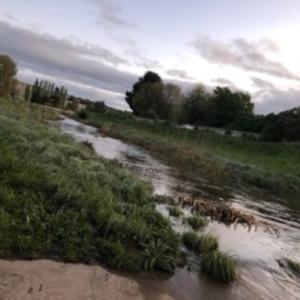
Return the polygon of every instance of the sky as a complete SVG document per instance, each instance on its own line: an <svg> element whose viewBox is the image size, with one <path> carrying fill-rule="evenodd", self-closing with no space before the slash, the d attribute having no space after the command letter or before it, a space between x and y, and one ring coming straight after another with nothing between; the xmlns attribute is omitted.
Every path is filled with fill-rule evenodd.
<svg viewBox="0 0 300 300"><path fill-rule="evenodd" d="M129 109L124 99L124 93L148 70L156 72L167 82L177 83L185 92L200 82L212 89L218 85L249 92L255 105L255 112L259 114L277 113L300 105L300 44L298 40L300 29L299 15L300 11L300 0L254 0L250 1L232 0L159 0L50 0L0 0L0 54L10 55L18 64L18 79L32 84L36 78L51 80L57 84L66 86L70 94L98 101L104 100L107 105L124 110Z"/></svg>

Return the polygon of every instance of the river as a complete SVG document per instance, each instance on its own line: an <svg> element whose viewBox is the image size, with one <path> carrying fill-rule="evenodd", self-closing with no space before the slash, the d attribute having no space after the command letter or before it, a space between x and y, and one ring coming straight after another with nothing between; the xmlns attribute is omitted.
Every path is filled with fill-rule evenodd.
<svg viewBox="0 0 300 300"><path fill-rule="evenodd" d="M256 218L264 220L272 223L280 228L280 233L279 237L259 229L255 232L253 228L249 233L247 228L239 227L235 229L216 222L211 222L206 231L219 237L221 250L228 252L235 256L238 263L239 276L237 281L229 285L218 284L206 278L197 272L198 267L196 262L191 261L189 268L178 269L171 278L158 273L135 276L131 277L138 282L145 295L150 297L154 290L162 290L175 299L211 299L238 300L242 299L279 300L300 300L300 279L279 262L285 257L300 262L300 197L288 198L282 198L269 195L267 191L241 186L232 187L212 184L204 178L191 174L182 174L177 170L167 166L150 155L145 150L112 138L101 136L97 129L77 122L71 119L66 118L58 122L61 131L71 135L78 141L88 141L92 143L97 153L109 159L118 159L124 166L132 171L141 178L152 182L156 193L172 195L176 192L192 193L208 200L216 200L222 202L230 202L235 207L254 214ZM171 218L175 230L182 231L186 229L175 219ZM164 208L160 207L161 211L164 214ZM185 214L189 213L187 208Z"/></svg>

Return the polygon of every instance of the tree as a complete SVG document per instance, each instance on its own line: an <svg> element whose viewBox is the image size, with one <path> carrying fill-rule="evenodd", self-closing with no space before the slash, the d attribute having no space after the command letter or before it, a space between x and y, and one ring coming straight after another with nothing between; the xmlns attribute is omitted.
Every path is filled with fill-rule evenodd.
<svg viewBox="0 0 300 300"><path fill-rule="evenodd" d="M182 98L183 100L182 93L180 87L175 84L169 83L163 85L163 100L165 104L163 105L167 106L167 108L169 111L169 119L173 121L178 121L180 113L180 109L182 104Z"/></svg>
<svg viewBox="0 0 300 300"><path fill-rule="evenodd" d="M125 99L129 106L132 110L135 115L138 115L138 112L133 102L133 99L136 94L143 85L148 84L162 83L162 79L161 78L158 74L151 71L147 71L144 75L144 76L139 78L138 82L134 83L132 90L133 91L126 91L125 96L126 94Z"/></svg>
<svg viewBox="0 0 300 300"><path fill-rule="evenodd" d="M0 55L0 96L4 97L9 95L11 91L11 87L14 79L17 73L17 65L16 63L10 56L6 55Z"/></svg>
<svg viewBox="0 0 300 300"><path fill-rule="evenodd" d="M182 106L180 120L181 123L185 123L201 125L206 125L208 122L208 113L210 104L211 96L206 90L202 84L197 84L184 96L184 100Z"/></svg>
<svg viewBox="0 0 300 300"><path fill-rule="evenodd" d="M163 83L147 83L142 85L134 95L132 101L132 105L135 110L135 114L142 117L151 118L166 118L168 113L166 108L163 102Z"/></svg>
<svg viewBox="0 0 300 300"><path fill-rule="evenodd" d="M208 111L209 114L208 119L209 120L208 125L210 126L223 127L227 127L234 123L237 118L242 115L249 115L253 114L254 105L251 101L251 97L248 93L240 92L233 92L227 87L217 87L213 92L210 107Z"/></svg>
<svg viewBox="0 0 300 300"><path fill-rule="evenodd" d="M31 86L28 84L26 87L24 96L25 100L25 101L29 101L31 98Z"/></svg>
<svg viewBox="0 0 300 300"><path fill-rule="evenodd" d="M104 102L105 101L98 101L94 103L93 104L91 109L93 112L100 113L104 113L106 110L106 106Z"/></svg>

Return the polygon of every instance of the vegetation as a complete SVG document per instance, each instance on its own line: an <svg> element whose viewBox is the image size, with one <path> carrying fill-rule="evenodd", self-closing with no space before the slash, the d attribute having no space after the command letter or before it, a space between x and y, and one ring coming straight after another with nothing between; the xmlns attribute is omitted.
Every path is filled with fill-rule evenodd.
<svg viewBox="0 0 300 300"><path fill-rule="evenodd" d="M165 159L171 164L202 174L207 177L212 181L221 179L227 181L242 182L271 190L275 192L294 193L300 193L300 167L299 163L300 149L296 144L274 144L270 142L264 142L256 140L244 139L238 139L228 136L220 136L214 133L195 130L188 130L162 124L154 124L144 121L136 122L129 113L106 112L102 114L89 113L89 118L85 121L89 124L97 127L106 134L138 145L147 149L153 154L159 155Z"/></svg>
<svg viewBox="0 0 300 300"><path fill-rule="evenodd" d="M4 97L13 95L15 92L15 88L17 81L15 77L17 73L17 65L15 61L10 57L7 55L0 55L0 97Z"/></svg>
<svg viewBox="0 0 300 300"><path fill-rule="evenodd" d="M227 283L233 281L236 277L236 264L233 258L229 255L225 253L218 251L205 252L201 257L201 271L209 277L214 279L220 281Z"/></svg>
<svg viewBox="0 0 300 300"><path fill-rule="evenodd" d="M36 79L35 83L32 88L32 91L30 100L32 103L45 104L52 105L52 106L64 108L65 107L65 103L67 96L67 89L63 86L59 87L55 86L55 84L49 81Z"/></svg>
<svg viewBox="0 0 300 300"><path fill-rule="evenodd" d="M284 259L288 267L294 272L300 275L300 264L288 258L286 258Z"/></svg>
<svg viewBox="0 0 300 300"><path fill-rule="evenodd" d="M155 208L160 199L153 196L151 185L137 178L128 171L122 168L117 161L109 161L92 153L87 147L43 124L43 120L36 115L35 105L24 102L8 101L0 99L0 146L1 150L0 167L0 257L30 259L46 257L69 262L101 262L113 267L126 270L159 269L169 272L173 272L178 252L179 238L172 229L170 221L159 213Z"/></svg>
<svg viewBox="0 0 300 300"><path fill-rule="evenodd" d="M204 234L198 235L196 232L192 231L188 231L190 232L185 232L182 237L183 244L190 250L198 254L201 254L209 251L213 251L218 250L219 246L218 239L214 236L210 234Z"/></svg>
<svg viewBox="0 0 300 300"><path fill-rule="evenodd" d="M183 219L183 223L186 224L188 224L193 229L197 231L203 228L208 224L208 220L206 219L202 216L197 215L195 216L187 217Z"/></svg>
<svg viewBox="0 0 300 300"><path fill-rule="evenodd" d="M170 216L177 217L179 217L183 215L183 213L181 209L176 206L168 206L168 209Z"/></svg>

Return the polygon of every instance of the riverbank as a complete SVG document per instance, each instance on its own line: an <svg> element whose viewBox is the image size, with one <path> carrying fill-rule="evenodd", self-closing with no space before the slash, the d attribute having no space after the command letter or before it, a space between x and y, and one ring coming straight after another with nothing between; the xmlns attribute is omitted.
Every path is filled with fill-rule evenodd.
<svg viewBox="0 0 300 300"><path fill-rule="evenodd" d="M179 236L173 231L170 220L159 213L156 209L156 203L165 200L154 196L151 184L141 180L121 166L118 161L104 159L83 144L75 142L72 137L64 135L48 126L45 112L37 111L38 107L15 101L0 101L0 152L0 258L11 259L11 258L32 259L48 258L65 262L102 263L117 269L135 271L147 269L159 269L170 273L174 271L179 252Z"/></svg>
<svg viewBox="0 0 300 300"><path fill-rule="evenodd" d="M268 189L276 193L296 194L300 192L300 167L299 163L300 149L297 145L289 144L278 144L270 143L244 138L238 139L228 136L220 136L213 133L196 131L176 128L167 124L150 124L147 122L139 122L134 120L125 114L102 114L88 113L87 118L82 122L99 128L99 131L109 136L117 138L140 146L146 149L152 154L159 156L170 164L200 174L204 175L211 180L221 180L249 184L256 187Z"/></svg>

